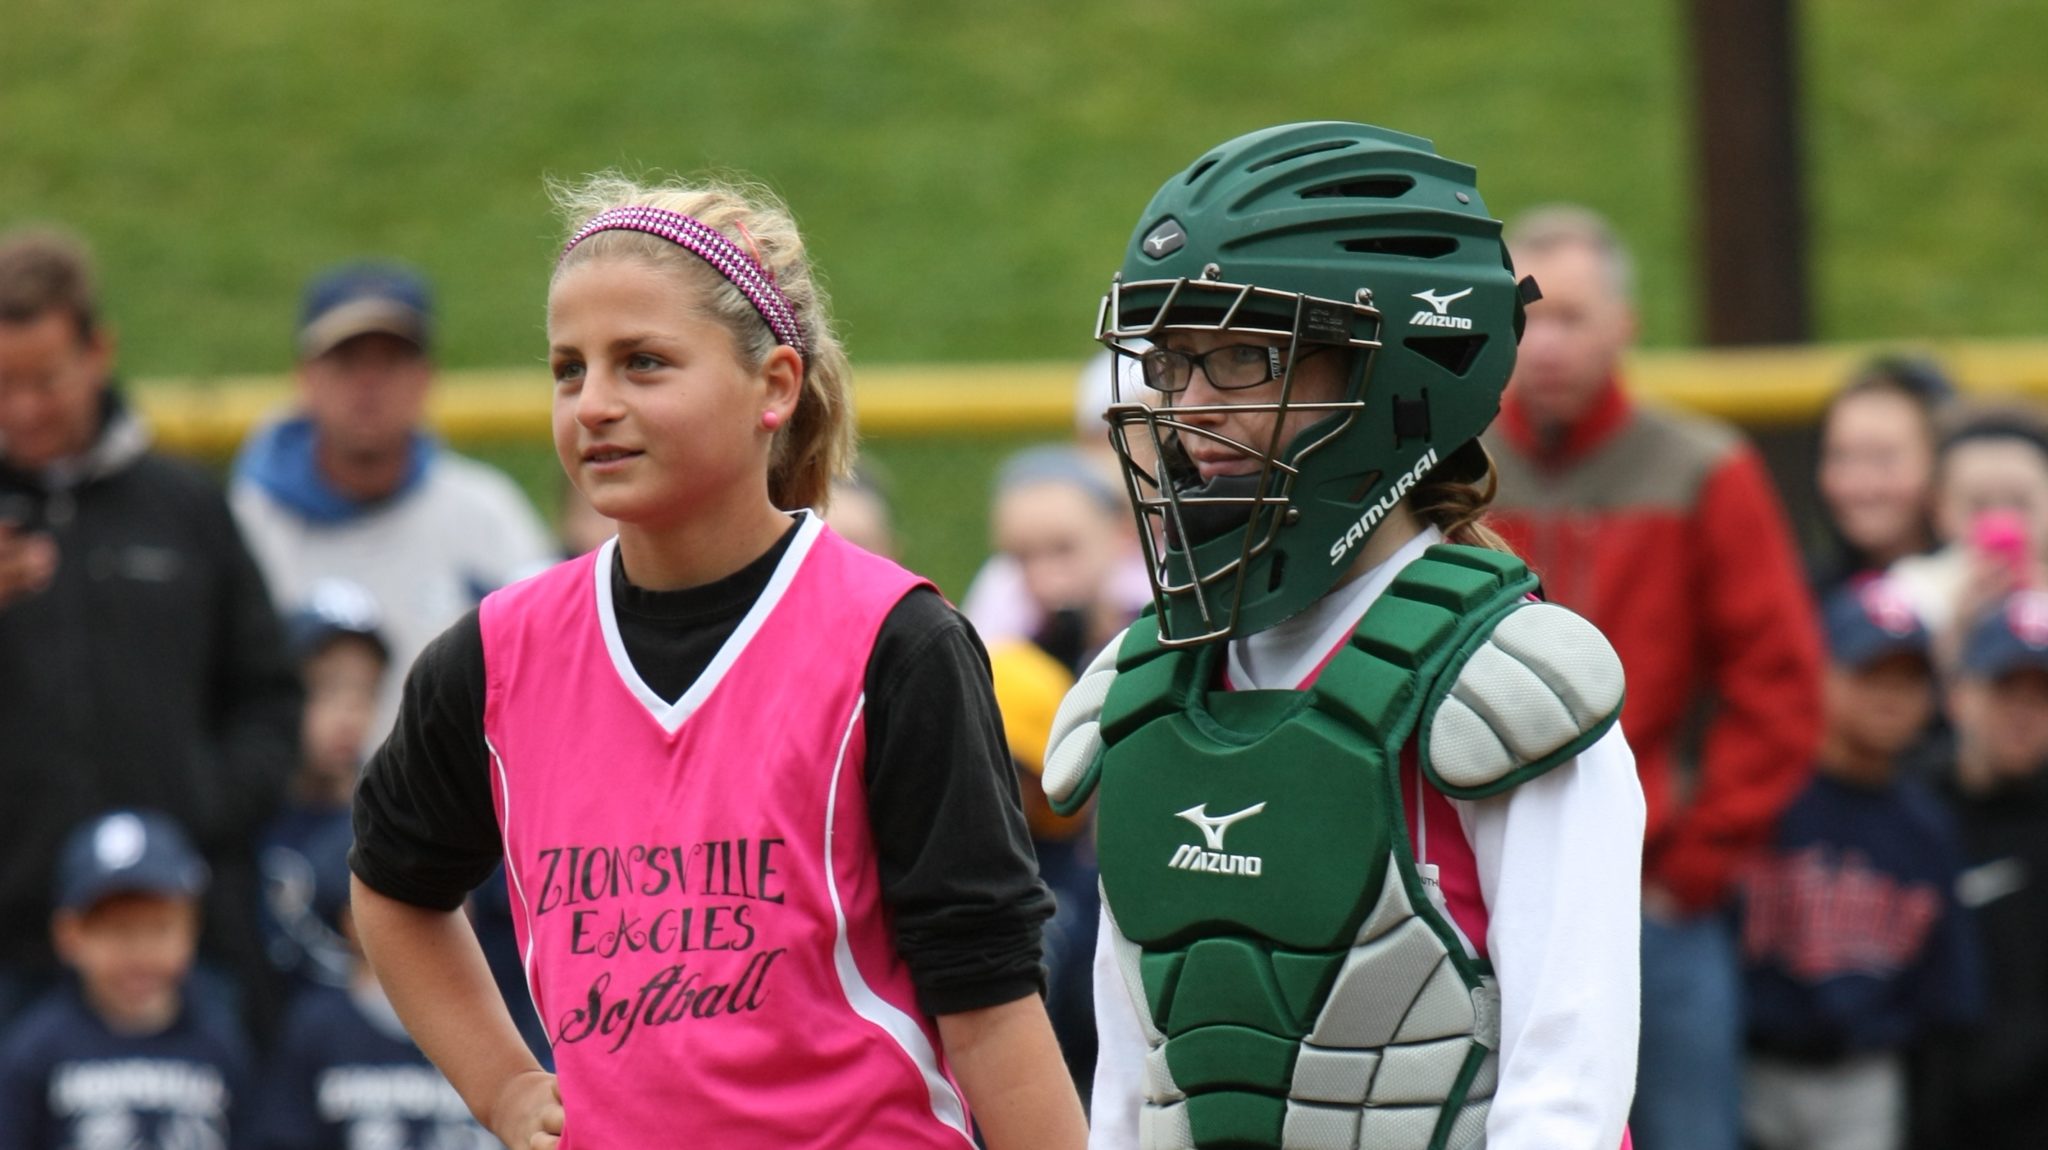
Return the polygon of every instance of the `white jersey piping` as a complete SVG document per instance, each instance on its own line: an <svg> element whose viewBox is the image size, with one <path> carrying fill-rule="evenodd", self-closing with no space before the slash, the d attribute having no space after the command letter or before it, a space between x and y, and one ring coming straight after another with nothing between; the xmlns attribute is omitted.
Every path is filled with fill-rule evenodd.
<svg viewBox="0 0 2048 1150"><path fill-rule="evenodd" d="M859 970L851 952L845 912L837 887L833 849L837 792L848 749L865 707L865 694L856 698L830 778L824 830L824 875L834 916L833 964L842 989L854 1013L886 1032L903 1050L924 1079L935 1118L971 1143L964 1103L939 1066L937 1055L924 1032L908 1014L876 994Z"/></svg>
<svg viewBox="0 0 2048 1150"><path fill-rule="evenodd" d="M673 705L664 700L646 684L628 656L618 627L612 596L611 573L618 542L616 536L598 548L593 568L598 615L608 655L620 680L665 730L672 735L706 701L767 620L788 589L824 526L821 516L806 513L797 526L795 535L763 591L702 673Z"/></svg>

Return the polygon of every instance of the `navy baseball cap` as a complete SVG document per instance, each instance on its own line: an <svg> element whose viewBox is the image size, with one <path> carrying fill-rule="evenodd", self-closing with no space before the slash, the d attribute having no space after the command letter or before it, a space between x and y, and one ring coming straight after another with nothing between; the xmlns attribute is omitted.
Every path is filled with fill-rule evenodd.
<svg viewBox="0 0 2048 1150"><path fill-rule="evenodd" d="M2048 670L2048 591L2021 591L2010 596L1994 610L1989 612L1972 627L1966 636L1960 659L1962 670L1974 678L1993 679L2021 670Z"/></svg>
<svg viewBox="0 0 2048 1150"><path fill-rule="evenodd" d="M422 276L410 268L398 264L360 263L329 269L310 283L303 298L298 334L299 353L303 359L319 358L350 338L373 333L392 335L425 350L430 346L432 309L430 289Z"/></svg>
<svg viewBox="0 0 2048 1150"><path fill-rule="evenodd" d="M390 661L390 647L381 632L381 612L373 595L359 584L338 578L325 578L316 582L304 603L286 616L285 627L288 646L294 658L302 663L319 653L337 638L354 637L369 642L386 662Z"/></svg>
<svg viewBox="0 0 2048 1150"><path fill-rule="evenodd" d="M56 904L60 909L82 911L113 895L139 892L197 898L207 888L209 870L177 823L163 813L140 810L119 810L101 815L75 829L67 839L59 858Z"/></svg>
<svg viewBox="0 0 2048 1150"><path fill-rule="evenodd" d="M1897 586L1882 577L1851 584L1832 593L1822 605L1822 618L1831 663L1858 670L1894 654L1911 654L1924 659L1930 658L1930 637L1923 620Z"/></svg>

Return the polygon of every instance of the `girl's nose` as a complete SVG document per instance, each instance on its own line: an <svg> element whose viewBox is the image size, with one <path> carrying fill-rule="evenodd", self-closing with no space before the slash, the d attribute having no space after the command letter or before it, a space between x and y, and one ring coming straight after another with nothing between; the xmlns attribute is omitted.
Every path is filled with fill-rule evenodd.
<svg viewBox="0 0 2048 1150"><path fill-rule="evenodd" d="M592 371L587 373L577 397L576 418L583 426L594 428L616 420L623 412L618 389L610 380L609 373Z"/></svg>

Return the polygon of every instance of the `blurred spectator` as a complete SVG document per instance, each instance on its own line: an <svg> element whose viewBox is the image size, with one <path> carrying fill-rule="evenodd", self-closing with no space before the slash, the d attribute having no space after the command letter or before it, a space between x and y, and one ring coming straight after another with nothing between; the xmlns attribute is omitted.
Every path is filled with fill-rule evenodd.
<svg viewBox="0 0 2048 1150"><path fill-rule="evenodd" d="M0 239L0 521L0 602L0 768L13 814L0 850L0 1019L56 976L47 931L52 868L65 832L111 806L141 806L168 812L191 834L214 871L205 946L243 978L258 1025L263 1021L265 968L258 940L254 841L276 807L297 754L298 692L265 587L215 483L197 468L152 453L147 432L110 382L115 340L100 318L88 257L78 242L48 233L20 233Z"/></svg>
<svg viewBox="0 0 2048 1150"><path fill-rule="evenodd" d="M254 433L235 463L232 504L283 614L298 608L320 577L340 577L362 585L377 599L395 667L406 669L425 644L493 589L541 569L556 558L544 528L518 486L494 469L451 452L424 430L425 405L432 380L430 299L425 281L404 266L363 264L332 269L315 279L305 293L298 335L299 411ZM381 738L395 715L403 675L390 676L380 700L376 735Z"/></svg>
<svg viewBox="0 0 2048 1150"><path fill-rule="evenodd" d="M1935 529L1943 548L1931 554L1910 556L1895 563L1890 571L1935 634L1938 662L1949 665L1962 636L1979 616L2018 589L2048 587L2048 428L2033 410L2020 407L1980 407L1965 415L1943 438L1935 468Z"/></svg>
<svg viewBox="0 0 2048 1150"><path fill-rule="evenodd" d="M1104 415L1118 386L1128 402L1143 390L1135 360L1119 360L1106 350L1096 353L1076 380L1074 445L1084 466L1099 478L1097 489L1111 492L1120 516L1126 523L1124 552L1099 589L1099 597L1117 613L1131 618L1152 602L1151 582L1135 534L1135 519L1130 509L1121 465L1110 444ZM1042 634L1048 622L1042 599L1029 588L1021 564L999 548L980 568L963 598L961 609L987 643L1010 638L1031 639ZM1121 373L1119 385L1112 384L1112 371ZM998 477L998 498L1004 485Z"/></svg>
<svg viewBox="0 0 2048 1150"><path fill-rule="evenodd" d="M1927 631L1897 590L1879 578L1836 591L1822 607L1829 653L1824 736L1816 777L1782 817L1772 846L1747 875L1741 907L1750 1052L1743 1104L1748 1135L1757 1150L1903 1150L1908 1057L1928 1036L1974 1023L1982 1009L1982 978L1972 925L1954 900L1961 853L1948 813L1932 792L1900 774L1901 762L1935 712L1935 690Z"/></svg>
<svg viewBox="0 0 2048 1150"><path fill-rule="evenodd" d="M1098 871L1094 847L1092 809L1071 817L1055 814L1042 788L1044 759L1055 713L1074 681L1071 671L1033 644L1015 639L991 644L988 651L996 699L1011 754L1018 769L1020 791L1042 879L1055 895L1055 913L1043 928L1047 973L1047 1010L1068 1069L1084 1098L1092 1087L1097 1043L1093 1003L1092 966L1099 916Z"/></svg>
<svg viewBox="0 0 2048 1150"><path fill-rule="evenodd" d="M408 1036L356 940L348 906L350 878L346 858L353 836L345 822L331 826L304 845L311 878L311 910L325 929L344 942L349 963L341 986L307 988L291 1007L250 1118L249 1150L361 1150L416 1147L426 1150L491 1150L502 1145L473 1119L463 1100Z"/></svg>
<svg viewBox="0 0 2048 1150"><path fill-rule="evenodd" d="M360 770L370 751L377 701L389 668L389 652L378 630L377 605L364 589L338 579L316 583L306 605L287 619L288 636L306 689L302 726L303 757L286 806L265 831L259 853L265 893L267 951L274 966L296 986L345 986L352 962L346 946L315 911L316 873L308 846L349 825L350 805Z"/></svg>
<svg viewBox="0 0 2048 1150"><path fill-rule="evenodd" d="M1119 585L1118 575L1136 553L1133 522L1123 497L1078 449L1064 445L1030 448L1010 458L998 472L991 516L994 551L1013 564L1037 625L1027 637L1076 673L1135 617L1137 610Z"/></svg>
<svg viewBox="0 0 2048 1150"><path fill-rule="evenodd" d="M1820 736L1820 643L1789 528L1761 459L1731 428L1630 401L1620 384L1620 363L1636 332L1632 266L1626 250L1604 220L1581 207L1554 207L1531 212L1508 229L1516 270L1533 275L1544 297L1531 305L1501 416L1484 439L1501 473L1492 522L1542 578L1546 596L1587 616L1617 648L1629 682L1622 724L1636 759L1648 808L1644 879L1642 1033L1632 1130L1641 1150L1736 1150L1740 1137L1741 1010L1738 958L1724 909L1735 873L1766 842L1775 818L1805 784Z"/></svg>
<svg viewBox="0 0 2048 1150"><path fill-rule="evenodd" d="M831 486L831 498L825 513L826 524L844 538L867 551L891 559L898 558L892 510L885 487L871 467L863 466L851 478L834 480Z"/></svg>
<svg viewBox="0 0 2048 1150"><path fill-rule="evenodd" d="M1887 357L1867 364L1830 397L1819 418L1816 482L1827 537L1825 549L1808 561L1813 584L1821 598L1849 581L1880 573L1897 560L1932 550L1935 544L1932 521L1932 495L1938 418L1956 393L1954 387L1933 363Z"/></svg>
<svg viewBox="0 0 2048 1150"><path fill-rule="evenodd" d="M63 846L51 931L58 951L75 977L36 1003L0 1040L0 1149L23 1149L238 1146L250 1071L248 1055L231 1017L208 1010L186 987L196 948L207 869L174 822L160 813L123 810L82 825Z"/></svg>
<svg viewBox="0 0 2048 1150"><path fill-rule="evenodd" d="M2048 593L2018 593L1990 612L1965 635L1948 700L1957 742L1950 792L1962 836L1965 867L1957 888L1959 901L1974 912L1984 952L1988 1007L1983 1026L1963 1040L1945 1045L1928 1060L1923 1111L1915 1144L1930 1150L2017 1150L2040 1147L2048 1124L2048 939L2048 755Z"/></svg>

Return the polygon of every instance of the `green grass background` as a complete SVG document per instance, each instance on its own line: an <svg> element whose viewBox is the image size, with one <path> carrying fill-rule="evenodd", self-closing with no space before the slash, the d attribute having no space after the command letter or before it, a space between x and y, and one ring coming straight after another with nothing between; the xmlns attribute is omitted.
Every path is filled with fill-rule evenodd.
<svg viewBox="0 0 2048 1150"><path fill-rule="evenodd" d="M1433 137L1445 153L1473 163L1496 215L1555 198L1580 199L1610 213L1639 251L1647 341L1683 345L1695 336L1686 5L1667 0L1306 4L1214 0L976 4L891 0L513 4L474 0L9 0L0 22L0 226L46 219L74 226L97 244L127 373L141 378L284 370L299 285L324 263L372 252L415 260L440 286L443 360L454 367L539 364L544 279L558 237L541 181L616 166L632 171L733 170L759 176L791 200L826 271L857 363L1083 358L1095 301L1150 190L1219 139L1276 121L1359 118ZM2026 0L1930 5L1894 0L1814 0L1799 6L1818 334L1831 340L2020 335L2042 330L2044 212L2048 212L2048 85L2041 84L2037 48L2048 41L2048 5ZM944 440L872 444L896 478L912 558L957 593L978 554L986 474L1008 443ZM553 489L545 453L521 444L490 448L545 499Z"/></svg>

